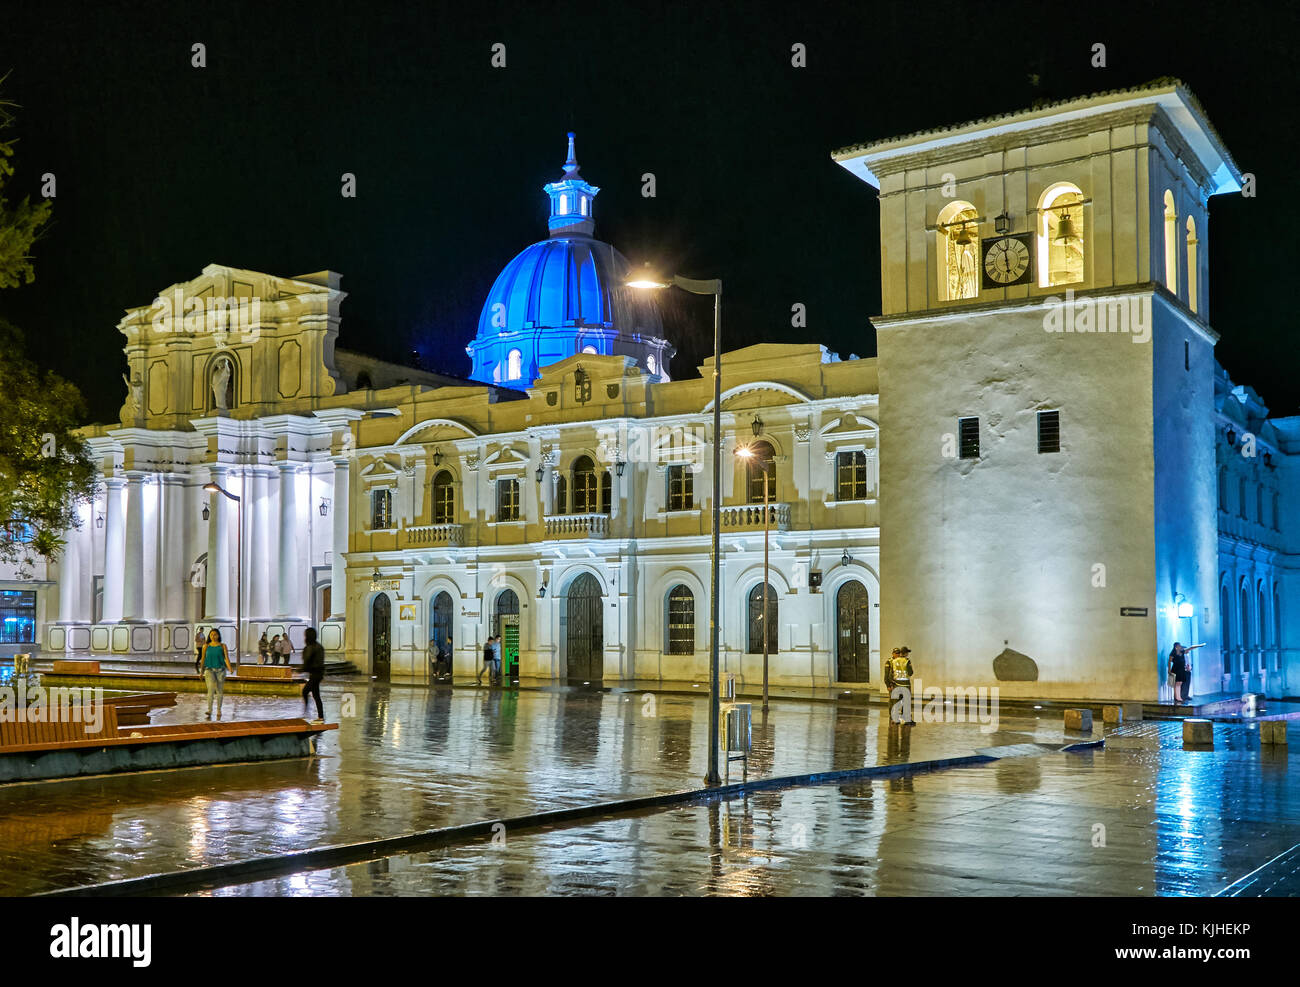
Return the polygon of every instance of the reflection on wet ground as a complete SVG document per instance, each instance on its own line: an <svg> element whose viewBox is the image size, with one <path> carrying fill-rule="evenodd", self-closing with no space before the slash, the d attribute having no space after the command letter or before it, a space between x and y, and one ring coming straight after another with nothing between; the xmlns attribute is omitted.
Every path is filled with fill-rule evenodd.
<svg viewBox="0 0 1300 987"><path fill-rule="evenodd" d="M1255 751L1091 751L1011 758L977 766L888 779L760 792L743 799L614 817L585 824L504 834L501 838L222 889L219 895L1006 895L1211 895L1300 843L1300 795L1288 781L1288 757ZM1272 868L1267 886L1243 893L1300 894L1300 880L1290 865Z"/></svg>
<svg viewBox="0 0 1300 987"><path fill-rule="evenodd" d="M584 692L406 688L326 680L326 713L335 718L345 691L355 699L355 717L340 717L340 729L325 738L316 759L185 769L0 787L0 893L21 894L170 871L629 797L698 788L706 768L707 702L703 696ZM766 722L756 710L750 777L780 776L970 754L976 748L1033 741L1059 743L1064 740L1058 718L1003 717L999 731L986 735L975 722L892 727L881 708L784 699L774 704ZM302 715L295 698L234 695L226 697L226 716L247 719ZM204 696L184 693L153 722L199 720Z"/></svg>

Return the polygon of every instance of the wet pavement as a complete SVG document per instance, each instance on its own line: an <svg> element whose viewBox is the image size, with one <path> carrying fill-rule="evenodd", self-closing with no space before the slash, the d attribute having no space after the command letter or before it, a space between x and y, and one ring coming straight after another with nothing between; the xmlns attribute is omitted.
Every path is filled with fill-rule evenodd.
<svg viewBox="0 0 1300 987"><path fill-rule="evenodd" d="M1166 749L1051 753L904 777L759 792L729 801L620 816L568 827L507 833L490 840L222 889L217 895L715 895L738 896L906 895L1091 896L1211 895L1221 893L1300 895L1300 794L1289 776L1289 757L1244 743L1239 749L1196 752Z"/></svg>
<svg viewBox="0 0 1300 987"><path fill-rule="evenodd" d="M0 893L12 895L59 889L556 809L699 787L706 768L704 697L621 693L394 687L328 680L324 690L328 717L341 727L322 740L318 758L0 786ZM1029 742L1063 743L1060 720L1002 716L999 732L985 734L978 723L923 724L905 729L890 725L883 707L786 700L774 703L766 723L756 709L750 777L769 777L968 755L978 748ZM266 696L228 696L226 714L246 719L301 715L297 699ZM203 695L180 693L175 708L161 710L153 723L200 719ZM355 716L338 716L345 692L354 699Z"/></svg>

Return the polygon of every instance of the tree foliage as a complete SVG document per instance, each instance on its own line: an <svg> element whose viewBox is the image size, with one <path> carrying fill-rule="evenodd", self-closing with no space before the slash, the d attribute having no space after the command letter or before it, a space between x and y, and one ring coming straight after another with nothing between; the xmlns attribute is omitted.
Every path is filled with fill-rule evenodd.
<svg viewBox="0 0 1300 987"><path fill-rule="evenodd" d="M0 562L21 562L35 555L50 558L59 552L65 531L77 525L78 506L93 496L97 473L84 444L75 432L85 413L84 401L76 387L52 372L39 370L24 354L21 332L0 318ZM13 141L0 141L0 288L32 282L35 274L30 250L51 212L48 199L33 207L27 198L11 209L3 191L12 173ZM11 123L10 105L0 100L0 131Z"/></svg>

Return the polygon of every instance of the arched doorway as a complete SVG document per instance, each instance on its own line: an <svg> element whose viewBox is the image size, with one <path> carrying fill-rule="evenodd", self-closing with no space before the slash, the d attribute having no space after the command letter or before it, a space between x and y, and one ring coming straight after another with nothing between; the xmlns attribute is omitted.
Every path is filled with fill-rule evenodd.
<svg viewBox="0 0 1300 987"><path fill-rule="evenodd" d="M837 682L868 682L870 665L869 597L865 586L856 579L845 583L839 590L836 597L837 615Z"/></svg>
<svg viewBox="0 0 1300 987"><path fill-rule="evenodd" d="M385 681L389 680L391 667L391 646L390 642L391 622L391 603L386 593L379 593L372 602L371 625L371 672L375 678Z"/></svg>
<svg viewBox="0 0 1300 987"><path fill-rule="evenodd" d="M598 581L588 573L582 573L574 580L569 589L567 603L566 675L570 680L599 681L603 678L603 599Z"/></svg>
<svg viewBox="0 0 1300 987"><path fill-rule="evenodd" d="M442 591L435 596L430 612L429 649L429 659L431 663L436 663L440 655L444 656L441 664L437 665L435 675L449 675L451 671L451 656L453 652L453 602L449 593Z"/></svg>
<svg viewBox="0 0 1300 987"><path fill-rule="evenodd" d="M518 660L520 637L520 609L519 598L513 590L506 589L498 594L494 609L492 624L492 633L500 638L500 648L499 653L503 681L515 681L518 677Z"/></svg>

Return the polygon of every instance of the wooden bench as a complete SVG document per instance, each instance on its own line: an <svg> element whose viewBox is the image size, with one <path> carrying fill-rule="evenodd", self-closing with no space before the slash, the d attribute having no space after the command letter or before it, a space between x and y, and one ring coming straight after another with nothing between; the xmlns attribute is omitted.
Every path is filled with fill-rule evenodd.
<svg viewBox="0 0 1300 987"><path fill-rule="evenodd" d="M77 660L55 659L53 663L52 672L56 674L67 674L71 675L88 674L100 674L100 662L92 660Z"/></svg>
<svg viewBox="0 0 1300 987"><path fill-rule="evenodd" d="M49 732L31 731L32 727L44 728L61 724L24 724L29 729L15 736L14 742L0 742L0 754L27 752L38 753L57 750L77 750L119 746L213 739L232 739L248 736L266 736L282 734L316 734L339 728L337 723L313 724L304 719L210 722L156 725L123 730L118 729L114 707L105 707L104 730L98 734L83 733L79 738L53 739ZM18 725L5 723L0 729Z"/></svg>
<svg viewBox="0 0 1300 987"><path fill-rule="evenodd" d="M254 665L242 664L237 667L235 678L279 680L292 680L294 676L294 669L287 665L276 666L268 665Z"/></svg>
<svg viewBox="0 0 1300 987"><path fill-rule="evenodd" d="M100 708L102 719L99 731L92 733L88 723L68 720L29 722L25 715L20 718L17 714L26 714L26 709L17 711L13 717L0 719L0 751L4 752L36 748L71 747L98 744L118 737L117 705L105 703Z"/></svg>

